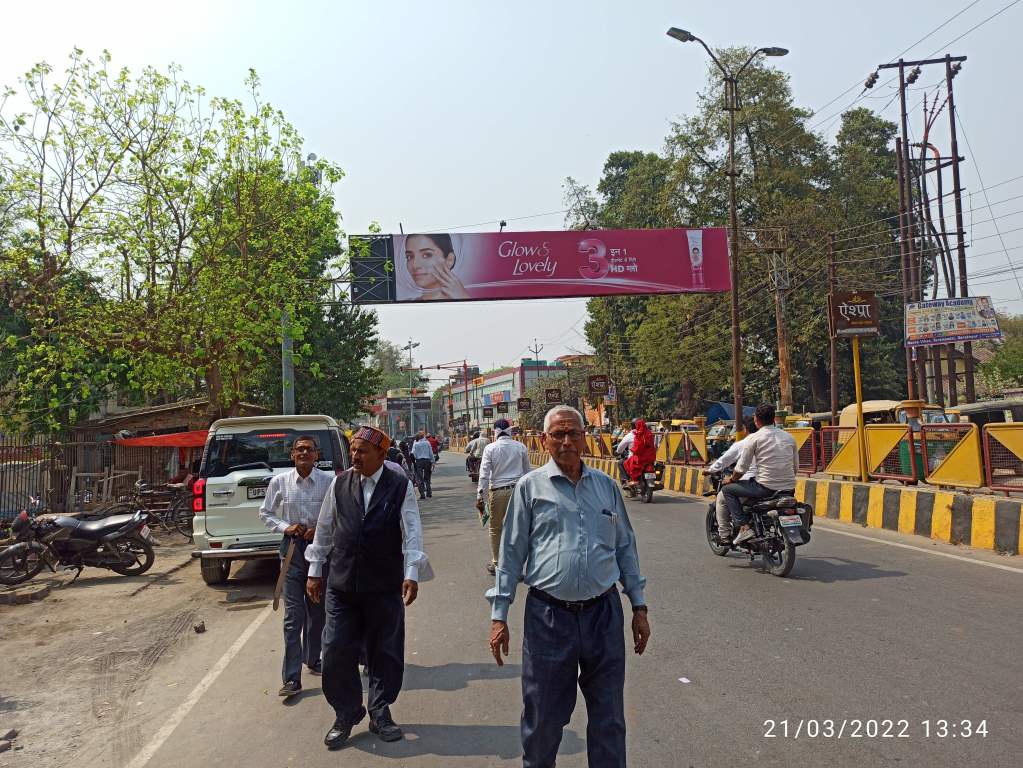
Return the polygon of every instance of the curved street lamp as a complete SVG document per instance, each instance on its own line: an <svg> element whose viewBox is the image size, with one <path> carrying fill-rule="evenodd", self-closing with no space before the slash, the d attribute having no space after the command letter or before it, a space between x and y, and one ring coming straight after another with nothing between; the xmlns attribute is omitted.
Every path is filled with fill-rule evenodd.
<svg viewBox="0 0 1023 768"><path fill-rule="evenodd" d="M758 55L773 56L785 56L789 49L778 47L761 47L754 51L740 68L733 74L718 58L712 50L703 40L686 30L673 27L666 32L668 36L680 42L699 42L723 75L725 95L725 109L729 112L728 131L729 136L728 153L729 203L729 265L731 288L732 379L734 392L735 430L737 440L743 434L743 415L739 307L739 239L736 194L735 141L735 113L738 109L737 80Z"/></svg>

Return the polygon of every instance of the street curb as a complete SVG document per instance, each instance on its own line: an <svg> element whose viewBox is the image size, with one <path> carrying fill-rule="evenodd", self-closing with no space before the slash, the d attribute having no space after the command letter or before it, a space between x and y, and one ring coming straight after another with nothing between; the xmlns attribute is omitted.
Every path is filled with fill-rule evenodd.
<svg viewBox="0 0 1023 768"><path fill-rule="evenodd" d="M1023 501L1019 500L919 488L894 487L881 484L817 478L799 478L795 489L797 498L812 505L817 516L871 528L883 529L1018 556L1023 550ZM664 489L698 498L711 488L700 467L669 465L665 468ZM586 464L619 479L617 463L612 459L586 457ZM535 467L547 463L546 453L530 452L530 461Z"/></svg>

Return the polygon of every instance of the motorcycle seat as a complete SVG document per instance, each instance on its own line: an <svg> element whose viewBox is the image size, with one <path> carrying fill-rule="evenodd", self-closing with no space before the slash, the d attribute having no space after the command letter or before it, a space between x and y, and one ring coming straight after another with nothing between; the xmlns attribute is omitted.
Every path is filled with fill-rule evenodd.
<svg viewBox="0 0 1023 768"><path fill-rule="evenodd" d="M751 505L752 511L758 512L762 512L779 509L791 509L796 507L798 503L797 499L793 495L793 491L789 490L787 491L781 491L766 499L759 500Z"/></svg>
<svg viewBox="0 0 1023 768"><path fill-rule="evenodd" d="M74 533L85 538L99 538L116 530L131 522L135 515L129 514L120 514L94 520L84 521L68 517L59 518L57 522L60 526L73 529Z"/></svg>

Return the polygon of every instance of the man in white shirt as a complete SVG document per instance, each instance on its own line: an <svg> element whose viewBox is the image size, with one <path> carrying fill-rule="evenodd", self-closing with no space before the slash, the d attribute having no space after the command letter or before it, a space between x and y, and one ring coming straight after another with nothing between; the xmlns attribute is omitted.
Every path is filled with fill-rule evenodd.
<svg viewBox="0 0 1023 768"><path fill-rule="evenodd" d="M416 463L416 469L421 479L420 498L432 497L432 487L431 482L434 459L433 447L428 440L425 433L420 432L412 448L412 453Z"/></svg>
<svg viewBox="0 0 1023 768"><path fill-rule="evenodd" d="M482 454L477 495L477 507L482 513L485 493L489 492L488 502L490 510L489 530L492 558L487 567L488 573L495 574L499 554L503 521L516 483L524 475L532 470L526 446L512 438L512 427L508 420L501 418L494 423L496 441L487 445Z"/></svg>
<svg viewBox="0 0 1023 768"><path fill-rule="evenodd" d="M732 532L731 522L723 491L719 490L716 497L716 517L718 525L718 537L721 542L731 542ZM722 471L731 467L737 463L743 448L743 440L736 440L723 454L703 471L704 475ZM747 432L747 437L757 431L755 419L747 416L744 421ZM743 480L755 479L756 466L754 462L743 476Z"/></svg>
<svg viewBox="0 0 1023 768"><path fill-rule="evenodd" d="M326 599L326 622L323 638L323 693L335 712L335 721L324 740L329 749L344 745L354 727L367 715L357 663L364 646L368 665L370 730L385 741L399 741L404 734L391 717L390 708L400 694L404 665L404 611L417 597L419 583L433 577L423 546L421 521L412 484L403 472L384 462L390 438L378 430L362 426L352 439L352 468L335 477L321 507L313 543L305 553L310 566L306 589L314 603ZM324 580L324 564L329 560L329 576Z"/></svg>
<svg viewBox="0 0 1023 768"><path fill-rule="evenodd" d="M305 592L308 567L305 557L306 546L312 541L320 507L335 476L314 467L320 455L317 439L309 434L295 438L291 450L291 458L295 465L294 469L274 476L270 481L259 514L265 525L272 530L283 534L280 553L283 568L288 549L293 548L282 591L284 602L284 651L282 669L283 685L278 694L283 697L292 697L301 691L301 673L303 661L313 674L320 674L321 637L325 620L323 605L310 601Z"/></svg>
<svg viewBox="0 0 1023 768"><path fill-rule="evenodd" d="M743 506L743 499L760 499L769 497L778 491L794 489L798 459L798 449L794 437L774 425L775 407L769 404L762 404L755 410L755 419L758 431L743 441L739 460L732 475L731 480L722 490L732 521L740 523L740 532L733 543L740 544L756 535L748 524L749 516ZM756 467L755 478L746 480L741 479L755 463Z"/></svg>

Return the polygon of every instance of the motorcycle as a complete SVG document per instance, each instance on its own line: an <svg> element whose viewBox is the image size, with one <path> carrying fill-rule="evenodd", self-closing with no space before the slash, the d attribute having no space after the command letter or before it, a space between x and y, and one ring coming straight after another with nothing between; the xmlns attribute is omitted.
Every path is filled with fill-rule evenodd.
<svg viewBox="0 0 1023 768"><path fill-rule="evenodd" d="M14 585L29 581L46 566L55 574L57 567L78 569L72 584L86 567L105 568L125 576L138 576L149 570L156 559L144 511L108 516L92 520L85 520L64 516L41 519L24 509L14 520L11 529L14 542L0 553L0 584ZM38 502L33 500L33 507L38 507Z"/></svg>
<svg viewBox="0 0 1023 768"><path fill-rule="evenodd" d="M466 460L466 470L469 476L471 483L477 484L479 480L479 474L481 463L481 458L473 456L469 456Z"/></svg>
<svg viewBox="0 0 1023 768"><path fill-rule="evenodd" d="M810 542L813 517L813 507L797 500L790 490L780 491L768 498L744 500L744 506L751 514L750 524L755 533L754 537L738 545L719 538L715 499L723 483L724 472L713 472L708 475L712 489L702 495L712 497L706 516L706 535L708 544L715 555L724 556L733 550L747 554L752 562L758 555L761 559L765 570L778 577L785 577L791 572L796 560L795 548Z"/></svg>
<svg viewBox="0 0 1023 768"><path fill-rule="evenodd" d="M624 468L624 458L619 464L622 480L622 490L631 498L641 498L644 503L652 503L654 491L665 489L663 481L665 468L665 464L659 461L646 464L640 478L632 482Z"/></svg>

